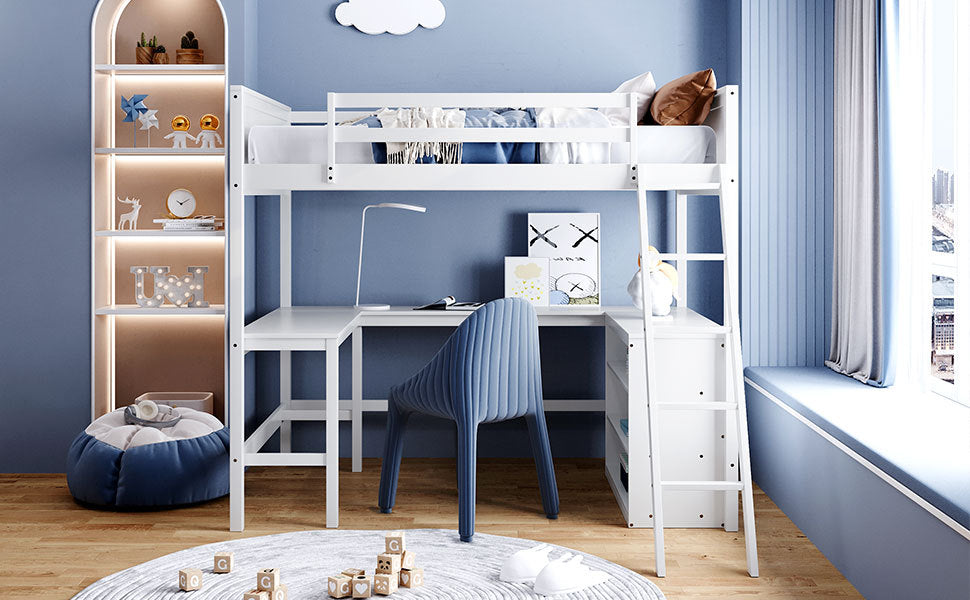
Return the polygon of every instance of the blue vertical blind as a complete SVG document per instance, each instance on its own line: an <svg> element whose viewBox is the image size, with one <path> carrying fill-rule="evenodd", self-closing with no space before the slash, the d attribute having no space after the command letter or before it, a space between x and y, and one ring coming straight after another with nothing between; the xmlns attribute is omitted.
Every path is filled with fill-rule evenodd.
<svg viewBox="0 0 970 600"><path fill-rule="evenodd" d="M828 348L831 277L831 254L833 58L834 0L742 0L741 9L741 314L745 364L756 366L815 366L823 364Z"/></svg>

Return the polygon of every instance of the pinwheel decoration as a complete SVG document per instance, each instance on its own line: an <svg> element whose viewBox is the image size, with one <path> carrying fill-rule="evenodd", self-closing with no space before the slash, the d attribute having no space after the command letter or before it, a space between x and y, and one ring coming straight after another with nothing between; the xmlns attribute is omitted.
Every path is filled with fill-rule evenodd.
<svg viewBox="0 0 970 600"><path fill-rule="evenodd" d="M159 126L156 114L158 111L155 109L147 109L146 111L139 114L138 119L141 125L140 130L148 130L148 147L150 147L150 132L151 128L158 128Z"/></svg>
<svg viewBox="0 0 970 600"><path fill-rule="evenodd" d="M144 103L144 99L149 95L146 94L134 94L129 98L125 98L122 94L120 109L125 112L125 117L122 122L133 122L133 147L137 147L136 129L134 123L136 118L149 110Z"/></svg>

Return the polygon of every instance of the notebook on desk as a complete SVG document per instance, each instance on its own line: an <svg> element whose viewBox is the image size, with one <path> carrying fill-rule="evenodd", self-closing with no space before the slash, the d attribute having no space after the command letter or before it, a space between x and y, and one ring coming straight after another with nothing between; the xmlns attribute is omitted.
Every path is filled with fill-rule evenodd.
<svg viewBox="0 0 970 600"><path fill-rule="evenodd" d="M481 307L485 303L479 302L458 302L454 297L449 295L426 305L415 307L414 310L444 310L467 311L473 311Z"/></svg>

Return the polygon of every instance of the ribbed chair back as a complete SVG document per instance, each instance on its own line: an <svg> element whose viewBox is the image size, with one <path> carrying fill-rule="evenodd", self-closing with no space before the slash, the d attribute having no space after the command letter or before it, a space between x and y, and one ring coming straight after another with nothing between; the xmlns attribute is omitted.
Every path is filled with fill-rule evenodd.
<svg viewBox="0 0 970 600"><path fill-rule="evenodd" d="M459 528L462 541L470 541L474 532L475 496L475 467L477 452L477 430L479 424L525 417L530 431L545 513L550 519L558 516L558 494L542 403L541 370L537 316L531 304L519 298L505 298L490 302L470 315L449 338L442 348L420 372L390 391L388 403L388 421L379 502L381 510L390 513L394 504L403 443L403 434L409 414L417 412L454 420L458 433Z"/></svg>
<svg viewBox="0 0 970 600"><path fill-rule="evenodd" d="M508 420L536 412L542 397L537 316L531 304L518 298L506 298L490 302L470 315L450 337L429 363L417 374L390 392L400 407L469 423L484 423Z"/></svg>

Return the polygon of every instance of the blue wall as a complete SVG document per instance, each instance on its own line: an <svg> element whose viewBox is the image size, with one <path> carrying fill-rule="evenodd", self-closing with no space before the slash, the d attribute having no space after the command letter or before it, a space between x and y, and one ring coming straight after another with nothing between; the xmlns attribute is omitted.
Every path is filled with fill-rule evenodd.
<svg viewBox="0 0 970 600"><path fill-rule="evenodd" d="M738 83L738 1L700 0L676 2L629 0L593 4L576 0L446 2L449 14L442 28L401 37L371 37L333 24L332 11L337 2L224 0L230 24L230 81L249 85L300 108L322 108L326 90L519 91L608 91L627 78L650 68L660 83L694 70L713 66L722 83ZM0 79L11 84L0 97L0 111L10 117L4 127L0 155L5 174L0 229L4 282L32 271L44 274L0 296L0 401L5 413L0 423L0 471L62 471L68 442L88 423L90 382L89 255L90 20L97 0L0 0L0 32L7 48L30 49L3 53ZM605 303L628 303L624 288L633 271L636 256L633 200L620 194L398 194L398 198L429 205L428 215L376 214L369 232L363 296L411 304L448 293L488 299L502 294L502 257L525 252L524 218L528 210L597 210L603 214ZM295 301L301 303L351 303L359 209L367 202L395 195L353 194L330 195L297 194L294 201L297 216ZM602 397L602 383L599 352L601 331L544 332L545 384L549 398ZM368 336L366 397L383 397L388 386L408 375L429 357L447 331L401 334L374 333ZM553 415L550 423L559 455L595 455L602 451L601 426L596 415ZM274 200L254 206L260 240L256 308L263 313L275 304ZM319 396L322 356L299 356L295 391L303 396ZM262 357L250 380L259 384L259 411L266 411L275 396L274 357ZM709 286L695 288L689 304L712 315L720 314L719 275L714 273ZM693 210L694 230L709 248L718 246L715 212ZM483 449L490 445L488 435L502 436L504 453L528 454L522 436L503 437L508 425L483 435ZM447 454L431 436L409 435L409 450ZM380 449L380 420L369 420L369 453ZM668 201L662 195L652 199L655 220L666 215ZM414 429L436 431L436 425L418 422ZM68 40L76 46L41 43L50 39ZM313 430L296 431L296 437L317 436ZM431 245L426 240L441 240L449 246ZM661 242L668 232L656 230Z"/></svg>
<svg viewBox="0 0 970 600"><path fill-rule="evenodd" d="M741 224L742 254L741 283L742 330L745 364L751 366L820 366L827 354L831 289L833 147L832 124L833 90L833 30L834 0L741 0L741 77L745 84L741 94Z"/></svg>
<svg viewBox="0 0 970 600"><path fill-rule="evenodd" d="M649 2L631 0L594 5L576 0L447 2L448 15L442 27L402 36L367 36L333 22L333 4L310 0L289 0L259 4L257 90L301 110L322 110L327 91L609 91L636 74L650 69L659 83L707 67L714 67L721 85L736 82L738 3L717 1ZM503 256L527 254L526 216L529 211L600 211L604 304L631 304L625 289L637 265L636 203L632 193L294 193L294 304L353 304L360 214L365 203L394 200L429 206L427 215L389 211L370 213L360 299L406 305L423 303L450 293L464 299L489 300L503 295ZM570 399L603 398L602 330L542 331L545 397ZM371 331L365 334L365 398L385 398L389 387L407 378L430 358L449 331ZM257 201L256 313L262 315L278 305L278 204L274 198ZM603 449L601 415L587 414L549 415L553 452L558 456L601 456ZM453 455L452 427L439 421L415 419L405 449L410 455ZM722 278L716 265L697 265L689 305L720 320ZM718 251L720 240L716 203L710 198L694 200L690 212L696 251ZM275 354L257 357L257 409L248 421L251 427L274 407L278 397L278 360ZM294 397L321 398L324 384L322 354L307 353L295 359ZM504 435L519 423L482 428L481 455L530 455L526 435ZM379 455L383 445L383 414L365 415L365 455ZM295 424L295 447L321 450L323 445L322 425ZM666 242L669 232L659 224L672 211L665 193L653 196L654 241ZM349 349L344 350L341 395L349 398Z"/></svg>

